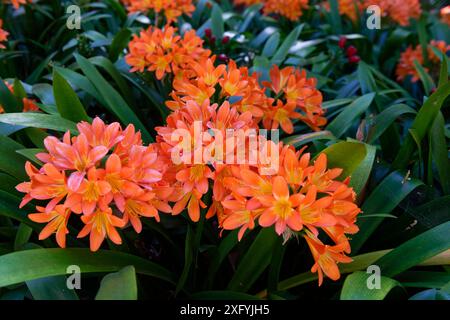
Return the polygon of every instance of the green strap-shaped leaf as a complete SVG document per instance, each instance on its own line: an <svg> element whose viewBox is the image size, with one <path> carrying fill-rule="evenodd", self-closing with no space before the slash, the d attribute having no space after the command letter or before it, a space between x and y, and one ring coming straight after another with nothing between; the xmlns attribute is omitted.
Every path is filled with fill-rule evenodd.
<svg viewBox="0 0 450 320"><path fill-rule="evenodd" d="M108 274L102 279L99 290L95 298L97 300L137 300L137 284L135 268L132 266L128 266L115 273Z"/></svg>
<svg viewBox="0 0 450 320"><path fill-rule="evenodd" d="M211 25L212 33L217 39L221 39L223 37L224 29L224 23L222 15L223 13L219 5L215 4L214 3L211 15L211 19L212 27Z"/></svg>
<svg viewBox="0 0 450 320"><path fill-rule="evenodd" d="M342 168L343 172L339 178L344 179L349 176L353 174L365 159L367 155L367 149L365 144L356 142L343 141L345 142L339 142L321 151L327 155L328 163L328 168Z"/></svg>
<svg viewBox="0 0 450 320"><path fill-rule="evenodd" d="M272 34L266 43L261 54L266 57L268 58L272 57L275 53L275 52L278 47L280 39L280 35L277 31L276 33Z"/></svg>
<svg viewBox="0 0 450 320"><path fill-rule="evenodd" d="M53 76L53 91L56 104L59 114L64 118L75 122L86 121L90 120L86 112L77 95L67 81L56 71L54 71Z"/></svg>
<svg viewBox="0 0 450 320"><path fill-rule="evenodd" d="M228 286L228 290L242 292L248 291L253 284L269 265L271 260L274 246L277 242L278 237L273 228L263 228L259 233L245 255L240 262L239 265Z"/></svg>
<svg viewBox="0 0 450 320"><path fill-rule="evenodd" d="M57 115L51 115L40 113L27 112L25 113L14 113L0 114L0 122L9 124L18 125L29 127L47 129L64 132L69 130L73 133L77 133L78 131L75 123L69 120L63 118Z"/></svg>
<svg viewBox="0 0 450 320"><path fill-rule="evenodd" d="M416 265L449 249L450 249L450 220L425 232L414 238L409 240L376 261L375 264L379 266L383 275L390 277L394 276ZM448 265L450 261L446 261Z"/></svg>
<svg viewBox="0 0 450 320"><path fill-rule="evenodd" d="M379 213L389 214L409 193L422 184L421 181L414 179L405 179L405 175L395 171L386 177L375 189L366 200L363 205L362 208L363 213L369 215ZM382 222L384 218L380 217L378 218L357 220L357 223L360 229L359 232L352 236L351 245L353 253L356 253L370 236Z"/></svg>
<svg viewBox="0 0 450 320"><path fill-rule="evenodd" d="M62 276L51 276L53 277L48 277L27 281L26 284L31 294L35 300L78 300L78 297L74 289L69 289L67 285L67 281L66 277Z"/></svg>
<svg viewBox="0 0 450 320"><path fill-rule="evenodd" d="M294 135L287 137L283 139L283 143L292 145L297 148L303 145L313 141L320 140L335 140L336 138L330 131L324 130L325 131L320 131L309 133L298 135Z"/></svg>
<svg viewBox="0 0 450 320"><path fill-rule="evenodd" d="M7 112L14 112L21 111L18 102L14 96L5 84L2 78L0 76L0 106Z"/></svg>
<svg viewBox="0 0 450 320"><path fill-rule="evenodd" d="M437 170L439 175L440 182L445 194L450 194L450 163L448 155L448 151L445 134L445 121L443 116L441 112L439 112L435 119L430 131L430 135L431 149L432 157L436 165Z"/></svg>
<svg viewBox="0 0 450 320"><path fill-rule="evenodd" d="M433 79L431 77L421 64L415 59L414 62L414 66L419 75L419 76L424 87L425 93L427 95L429 95L431 91L435 86Z"/></svg>
<svg viewBox="0 0 450 320"><path fill-rule="evenodd" d="M280 64L285 60L292 46L298 38L304 26L304 24L300 24L290 32L288 36L285 39L272 58L271 63L272 65L275 64L279 65Z"/></svg>
<svg viewBox="0 0 450 320"><path fill-rule="evenodd" d="M340 297L341 300L383 300L388 293L396 286L401 286L401 284L394 280L390 278L383 276L379 276L379 287L373 287L370 285L376 285L375 280L371 280L378 275L370 273L362 272L356 272L349 275L344 282Z"/></svg>
<svg viewBox="0 0 450 320"><path fill-rule="evenodd" d="M396 104L389 107L376 116L374 120L374 126L370 130L368 137L368 143L373 144L389 127L399 116L406 114L414 114L417 112L410 107L404 104Z"/></svg>
<svg viewBox="0 0 450 320"><path fill-rule="evenodd" d="M154 141L153 139L143 124L123 99L117 92L103 77L91 62L85 58L79 55L75 55L77 62L84 73L92 83L106 102L108 107L125 125L132 124L136 127L136 129L141 131L143 139L146 143Z"/></svg>
<svg viewBox="0 0 450 320"><path fill-rule="evenodd" d="M417 134L418 139L421 141L430 129L434 121L436 116L441 108L445 99L450 95L450 82L447 82L436 90L427 100L420 109L411 127ZM412 136L409 134L405 140L394 161L392 167L396 169L402 169L406 167L410 161L415 148L415 142Z"/></svg>
<svg viewBox="0 0 450 320"><path fill-rule="evenodd" d="M24 168L25 162L25 158L21 155L15 151L25 148L23 146L10 138L5 136L0 136L0 149L2 154L0 158L0 170L11 175L13 177L17 179L25 179L26 176ZM8 114L0 114L0 117L6 115Z"/></svg>
<svg viewBox="0 0 450 320"><path fill-rule="evenodd" d="M118 31L114 37L109 50L109 57L111 61L116 61L119 56L122 52L127 46L132 33L131 32L128 28L125 28Z"/></svg>
<svg viewBox="0 0 450 320"><path fill-rule="evenodd" d="M138 273L161 279L169 282L174 283L173 275L166 269L154 263L133 255L114 251L101 250L97 252L90 252L89 249L74 248L68 249L60 249L52 248L50 249L37 249L20 251L0 256L0 287L6 286L40 278L67 274L67 267L73 265L78 265L82 273L103 272L112 272L117 271L132 264Z"/></svg>
<svg viewBox="0 0 450 320"><path fill-rule="evenodd" d="M176 287L176 293L180 292L183 288L188 278L189 273L191 270L194 252L193 254L193 247L194 237L192 229L189 225L186 233L185 250L185 261L182 273Z"/></svg>
<svg viewBox="0 0 450 320"><path fill-rule="evenodd" d="M350 105L346 106L340 114L327 126L327 130L331 131L338 138L345 134L345 133L351 126L356 118L358 118L361 114L365 112L372 102L375 96L375 93L369 93L354 100Z"/></svg>

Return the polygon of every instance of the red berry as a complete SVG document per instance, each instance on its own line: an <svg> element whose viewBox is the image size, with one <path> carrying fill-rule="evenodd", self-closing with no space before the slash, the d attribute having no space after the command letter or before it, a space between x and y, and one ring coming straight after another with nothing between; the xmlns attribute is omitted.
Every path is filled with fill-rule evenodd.
<svg viewBox="0 0 450 320"><path fill-rule="evenodd" d="M212 30L210 28L206 28L204 32L205 32L205 36L208 38L211 38L212 34Z"/></svg>
<svg viewBox="0 0 450 320"><path fill-rule="evenodd" d="M216 41L216 37L212 35L212 36L209 37L209 39L211 43L215 43Z"/></svg>
<svg viewBox="0 0 450 320"><path fill-rule="evenodd" d="M351 55L348 59L350 63L352 63L356 64L361 60L359 56L357 55L353 55L352 57Z"/></svg>
<svg viewBox="0 0 450 320"><path fill-rule="evenodd" d="M357 51L356 47L352 46L349 46L346 51L347 56L350 57L351 57L357 54L358 51Z"/></svg>
<svg viewBox="0 0 450 320"><path fill-rule="evenodd" d="M347 39L346 37L342 36L339 38L338 45L339 47L343 49L345 46Z"/></svg>
<svg viewBox="0 0 450 320"><path fill-rule="evenodd" d="M228 36L224 36L222 40L222 44L226 44L230 41L230 37Z"/></svg>

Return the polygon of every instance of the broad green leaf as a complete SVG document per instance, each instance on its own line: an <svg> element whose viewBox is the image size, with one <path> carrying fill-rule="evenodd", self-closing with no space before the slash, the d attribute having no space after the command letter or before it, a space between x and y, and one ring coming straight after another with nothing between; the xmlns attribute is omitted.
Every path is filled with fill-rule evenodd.
<svg viewBox="0 0 450 320"><path fill-rule="evenodd" d="M117 32L114 37L110 47L109 50L109 57L111 61L116 61L119 56L127 46L132 33L131 32L128 28L124 28Z"/></svg>
<svg viewBox="0 0 450 320"><path fill-rule="evenodd" d="M26 284L31 294L35 300L78 300L78 296L73 289L69 289L66 282L66 277L62 276L51 276L53 277L48 277L27 281L26 280Z"/></svg>
<svg viewBox="0 0 450 320"><path fill-rule="evenodd" d="M286 58L292 45L293 45L300 35L301 32L304 26L304 24L300 24L292 30L289 34L285 39L274 55L271 60L271 65L276 64L278 65L282 63Z"/></svg>
<svg viewBox="0 0 450 320"><path fill-rule="evenodd" d="M338 138L345 134L345 133L352 125L357 118L366 111L372 102L375 96L375 93L371 93L360 97L353 101L350 105L346 106L342 112L327 126L327 130L333 133Z"/></svg>
<svg viewBox="0 0 450 320"><path fill-rule="evenodd" d="M53 89L54 97L59 114L64 118L75 122L86 121L90 120L86 112L77 95L73 90L67 81L56 71L54 71L53 76Z"/></svg>
<svg viewBox="0 0 450 320"><path fill-rule="evenodd" d="M415 110L404 104L396 104L389 107L376 116L374 120L374 126L370 130L368 136L368 140L367 138L368 143L373 144L390 126L398 117L407 114L416 114Z"/></svg>
<svg viewBox="0 0 450 320"><path fill-rule="evenodd" d="M401 282L404 287L425 288L440 288L444 286L450 282L450 272L422 271L406 271L395 277L400 282Z"/></svg>
<svg viewBox="0 0 450 320"><path fill-rule="evenodd" d="M137 284L135 268L132 266L128 266L115 273L111 273L107 275L102 279L99 290L95 298L97 300L137 300Z"/></svg>
<svg viewBox="0 0 450 320"><path fill-rule="evenodd" d="M276 33L272 34L266 43L261 54L266 57L269 58L273 56L279 44L280 39L280 35L277 31Z"/></svg>
<svg viewBox="0 0 450 320"><path fill-rule="evenodd" d="M52 248L50 249L37 249L20 251L0 256L0 284L1 287L50 276L64 275L67 274L67 267L71 265L78 265L82 273L103 272L112 272L117 271L127 266L131 265L135 267L137 273L146 275L174 283L173 275L168 271L162 267L154 263L133 255L112 251L101 250L94 253L89 251L89 249L74 248L68 249L60 249Z"/></svg>
<svg viewBox="0 0 450 320"><path fill-rule="evenodd" d="M76 123L63 118L57 115L51 115L40 113L27 112L25 113L14 113L0 114L0 122L9 124L18 125L29 127L47 129L64 132L69 130L73 133L77 133Z"/></svg>
<svg viewBox="0 0 450 320"><path fill-rule="evenodd" d="M282 141L287 144L292 145L296 148L313 141L320 140L335 140L336 138L330 131L324 130L325 131L320 131L309 133L298 135L294 135L287 137Z"/></svg>
<svg viewBox="0 0 450 320"><path fill-rule="evenodd" d="M0 106L7 112L14 112L21 111L20 107L17 100L16 99L5 84L2 78L0 76Z"/></svg>
<svg viewBox="0 0 450 320"><path fill-rule="evenodd" d="M180 292L183 288L188 278L189 273L191 270L193 258L193 250L194 236L192 230L192 229L189 225L186 233L185 250L185 260L183 270L179 280L178 281L176 289L176 293Z"/></svg>
<svg viewBox="0 0 450 320"><path fill-rule="evenodd" d="M450 166L448 154L448 150L446 140L444 128L445 124L444 118L441 112L439 112L434 121L430 131L430 140L431 144L430 146L433 159L436 165L439 176L440 182L445 194L450 194Z"/></svg>
<svg viewBox="0 0 450 320"><path fill-rule="evenodd" d="M75 87L80 89L99 101L102 105L106 105L106 102L96 89L92 83L90 82L88 78L72 70L59 67L53 68L66 79L70 83L72 87Z"/></svg>
<svg viewBox="0 0 450 320"><path fill-rule="evenodd" d="M333 28L333 31L337 34L342 34L342 23L339 9L339 5L337 0L328 0L330 6L330 10L331 24Z"/></svg>
<svg viewBox="0 0 450 320"><path fill-rule="evenodd" d="M14 96L17 98L19 106L20 105L22 105L22 100L27 97L27 94L20 80L16 79L14 79L13 88L14 92Z"/></svg>
<svg viewBox="0 0 450 320"><path fill-rule="evenodd" d="M413 238L402 244L375 262L375 264L379 266L382 271L383 275L390 277L394 276L414 266L447 250L450 248L450 221L447 222L426 231L418 236ZM450 260L446 264L450 264Z"/></svg>
<svg viewBox="0 0 450 320"><path fill-rule="evenodd" d="M42 165L42 162L36 158L36 154L38 153L45 152L45 150L40 148L31 148L29 149L24 149L16 150L16 152L27 158L29 160L33 162L34 164L38 165Z"/></svg>
<svg viewBox="0 0 450 320"><path fill-rule="evenodd" d="M405 179L405 176L396 171L395 171L382 180L380 184L373 190L362 206L362 211L366 214L384 213L389 214L409 193L422 184L421 181L414 179ZM358 252L361 247L381 223L385 218L382 217L378 218L357 220L357 224L360 229L358 233L352 235L351 245L353 254L354 253Z"/></svg>
<svg viewBox="0 0 450 320"><path fill-rule="evenodd" d="M22 249L23 245L25 245L29 240L31 236L33 229L27 225L23 223L21 223L18 228L14 243L14 250L17 251Z"/></svg>
<svg viewBox="0 0 450 320"><path fill-rule="evenodd" d="M273 228L263 228L258 235L240 262L237 269L228 285L228 290L234 291L245 292L249 290L252 285L269 265L272 257L274 247L277 242L278 237Z"/></svg>
<svg viewBox="0 0 450 320"><path fill-rule="evenodd" d="M224 25L223 16L222 18L223 13L219 5L215 4L214 3L211 15L211 25L212 33L217 39L221 39L223 37L224 29Z"/></svg>
<svg viewBox="0 0 450 320"><path fill-rule="evenodd" d="M411 129L415 130L420 141L422 140L430 129L438 113L442 106L444 101L450 94L450 82L447 82L436 90L427 100L420 109L411 127ZM408 135L401 147L393 164L392 167L398 169L402 169L406 167L411 160L411 156L415 148L415 143L412 136Z"/></svg>
<svg viewBox="0 0 450 320"><path fill-rule="evenodd" d="M225 259L233 248L238 242L238 230L234 230L229 233L220 243L214 255L211 260L208 272L207 287L210 288L213 286L214 279L218 270L219 270L220 266Z"/></svg>
<svg viewBox="0 0 450 320"><path fill-rule="evenodd" d="M362 143L356 142L350 142L347 141L343 142L339 142L321 151L327 155L328 164L328 168L341 168L344 170L339 178L343 179L351 175L355 171L365 158L367 154L366 146Z"/></svg>
<svg viewBox="0 0 450 320"><path fill-rule="evenodd" d="M429 95L432 89L435 88L435 85L432 78L431 77L420 63L416 60L414 60L414 66L419 75L419 76L424 87L425 93L427 95Z"/></svg>
<svg viewBox="0 0 450 320"><path fill-rule="evenodd" d="M5 136L0 136L0 148L1 152L0 163L0 170L5 172L9 174L17 179L25 179L26 176L24 168L25 162L25 158L17 153L17 150L23 149L24 147L10 138ZM6 115L8 114L0 114L0 117Z"/></svg>
<svg viewBox="0 0 450 320"><path fill-rule="evenodd" d="M383 276L381 276L379 280L380 288L373 288L369 289L369 285L372 285L372 279L374 275L372 273L360 272L356 272L349 275L344 282L340 297L341 300L383 300L388 293L396 286L401 286L398 282L390 278Z"/></svg>
<svg viewBox="0 0 450 320"><path fill-rule="evenodd" d="M74 55L79 65L85 74L96 88L105 101L110 109L125 125L132 124L136 127L136 129L141 131L143 140L147 142L151 142L154 141L144 125L117 92L102 76L89 60L79 55Z"/></svg>

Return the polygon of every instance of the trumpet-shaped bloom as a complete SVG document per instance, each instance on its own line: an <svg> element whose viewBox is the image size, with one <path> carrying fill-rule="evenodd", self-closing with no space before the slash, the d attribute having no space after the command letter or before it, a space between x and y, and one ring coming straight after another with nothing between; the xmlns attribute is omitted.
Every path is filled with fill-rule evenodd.
<svg viewBox="0 0 450 320"><path fill-rule="evenodd" d="M88 216L85 215L81 217L81 219L85 225L78 235L78 238L83 238L89 234L90 242L90 247L91 251L97 251L106 237L116 244L120 245L122 243L122 239L116 229L116 226L120 228L125 226L125 220L119 218L113 215L111 208L106 208L105 210L99 209L92 214Z"/></svg>
<svg viewBox="0 0 450 320"><path fill-rule="evenodd" d="M48 223L42 230L39 235L39 240L44 240L56 232L56 238L57 242L60 247L65 248L66 244L66 236L69 232L67 228L67 224L71 213L70 209L69 209L62 205L58 205L48 212L44 207L35 207L40 212L34 213L28 215L29 219L35 222L40 223Z"/></svg>

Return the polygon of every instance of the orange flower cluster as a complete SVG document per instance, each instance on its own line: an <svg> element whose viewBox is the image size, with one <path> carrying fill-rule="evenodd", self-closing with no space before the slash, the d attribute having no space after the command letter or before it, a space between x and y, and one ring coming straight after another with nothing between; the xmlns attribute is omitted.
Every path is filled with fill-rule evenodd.
<svg viewBox="0 0 450 320"><path fill-rule="evenodd" d="M195 8L191 0L161 0L157 1L147 0L121 0L125 5L129 13L140 12L146 13L149 11L153 11L158 14L162 11L166 19L166 23L169 24L172 22L176 21L177 18L183 14L191 15Z"/></svg>
<svg viewBox="0 0 450 320"><path fill-rule="evenodd" d="M355 23L358 17L358 13L362 11L363 7L363 6L360 0L356 1L357 0L338 0L338 6L340 15L344 15L351 19ZM330 5L328 1L322 3L322 6L328 11L330 11Z"/></svg>
<svg viewBox="0 0 450 320"><path fill-rule="evenodd" d="M23 98L22 100L23 108L23 112L35 111L39 111L39 107L36 104L34 100L27 98ZM8 88L12 94L14 94L14 90L13 86L5 81L5 84ZM0 113L3 113L4 111L3 107L0 104Z"/></svg>
<svg viewBox="0 0 450 320"><path fill-rule="evenodd" d="M308 8L308 0L264 0L264 6L263 10L264 14L278 14L287 18L290 20L295 21L299 19L303 15L303 10Z"/></svg>
<svg viewBox="0 0 450 320"><path fill-rule="evenodd" d="M263 3L263 13L266 15L277 14L293 21L297 21L303 14L303 10L308 8L308 0L234 0L234 5L243 5L250 6L256 4Z"/></svg>
<svg viewBox="0 0 450 320"><path fill-rule="evenodd" d="M193 68L196 74L191 78L186 77L175 79L173 84L174 90L171 95L173 100L165 103L171 110L175 110L191 99L201 105L217 92L221 98L229 99L233 97L237 99L231 103L242 113L249 110L257 124L261 122L266 129L276 129L280 126L287 133L293 133L293 126L292 119L299 119L315 130L326 124L326 118L323 117L324 111L321 107L322 95L320 91L316 89L316 79L307 77L305 71L296 70L292 67L287 67L280 71L275 65L270 72L270 81L263 83L265 87L259 85L257 74L250 75L247 67L237 67L234 61L230 61L227 65L222 64L216 67L213 58L201 64L197 62ZM266 88L277 97L273 98L266 95Z"/></svg>
<svg viewBox="0 0 450 320"><path fill-rule="evenodd" d="M0 21L0 49L4 49L5 47L6 46L2 45L3 44L1 43L6 41L9 34L8 32L2 29L3 24L3 20L1 18Z"/></svg>
<svg viewBox="0 0 450 320"><path fill-rule="evenodd" d="M333 279L339 279L339 272L336 263L352 261L345 254L351 252L346 234L356 233L358 229L355 222L360 210L355 203L355 192L348 186L349 178L342 182L335 180L342 173L342 169L327 169L327 157L322 153L312 165L310 162L311 154L298 152L291 146L278 145L269 140L263 143L265 152L278 154L279 166L263 174L266 164L259 159L253 164L232 164L224 163L224 154L235 154L238 144L229 150L227 145L223 154L219 155L212 152L217 144L226 144L215 137L224 136L227 129L258 129L257 123L251 111L240 112L239 107L226 101L221 105L213 104L207 99L200 104L194 99L184 101L168 118L166 126L157 128L159 149L165 158L170 158L175 146L181 142L172 138L179 129L190 133L189 145L193 145L193 151L182 155L186 161L176 164L172 164L161 179L175 189L170 201L175 201L172 212L173 216L179 214L186 208L190 219L195 222L200 219L200 208L206 208L205 196L212 187L212 201L206 214L206 218L217 217L221 230L232 230L239 229L238 240L242 238L246 230L255 228L257 221L261 227L275 226L275 231L287 240L297 232L303 230L316 262L311 271L319 273L319 283L322 283L323 273ZM199 163L193 162L195 150L208 150L208 158ZM319 238L319 229L323 230L333 241L334 245L326 245ZM244 145L245 159L249 159L252 151L246 141ZM207 133L201 137L195 135L195 125L199 120L202 126L196 130ZM211 129L217 130L222 134L208 134ZM227 141L236 137L227 135ZM274 83L277 88L280 84Z"/></svg>
<svg viewBox="0 0 450 320"><path fill-rule="evenodd" d="M25 169L31 181L20 183L16 188L26 194L20 206L22 207L33 199L49 202L45 207L36 206L38 212L29 215L30 220L40 223L47 223L38 237L43 240L56 232L56 240L61 247L65 247L68 221L72 213L79 214L81 220L85 225L77 237L90 236L90 249L96 252L106 237L118 245L122 241L115 227L123 227L129 222L138 233L142 228L140 216L152 217L159 221L158 211L171 212L170 207L165 199L168 190L158 184L167 165L163 158L159 157L155 146L143 146L140 133L136 133L133 124L122 130L118 122L107 125L97 117L91 125L83 121L77 125L80 135L71 137L70 131L66 133L61 141L52 135L44 140L47 153L40 153L35 156L45 164L39 170L28 161Z"/></svg>
<svg viewBox="0 0 450 320"><path fill-rule="evenodd" d="M444 7L440 10L440 14L442 22L448 24L450 27L450 5L445 7Z"/></svg>
<svg viewBox="0 0 450 320"><path fill-rule="evenodd" d="M397 80L402 81L408 76L412 76L411 82L417 82L420 78L419 74L415 67L414 62L416 59L419 64L424 65L424 59L422 49L420 45L418 45L414 48L410 45L405 51L401 53L400 59L397 65L396 72ZM431 64L436 65L439 63L440 59L434 52L430 47L436 47L441 53L446 54L450 49L450 45L446 45L445 41L440 41L432 40L428 48L428 56ZM430 70L427 68L423 68L427 71Z"/></svg>
<svg viewBox="0 0 450 320"><path fill-rule="evenodd" d="M183 75L191 76L192 72L192 63L204 60L210 56L211 52L203 48L203 40L197 36L194 30L187 31L182 37L176 34L176 29L168 26L164 30L154 27L149 27L147 30L141 31L140 35L135 35L129 45L129 49L130 53L125 58L126 62L132 67L131 72L137 71L142 72L146 70L155 72L157 79L162 79L166 73L172 73L177 77L183 77Z"/></svg>
<svg viewBox="0 0 450 320"><path fill-rule="evenodd" d="M422 12L419 0L365 0L363 8L366 8L372 5L376 5L380 7L383 16L388 17L393 21L397 23L402 26L409 26L409 19L418 19Z"/></svg>

